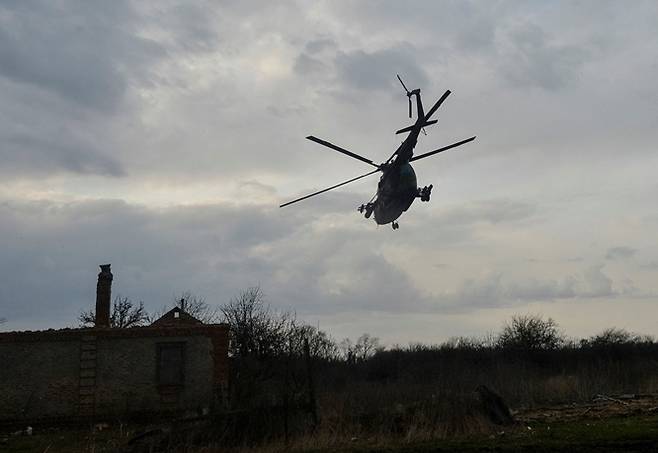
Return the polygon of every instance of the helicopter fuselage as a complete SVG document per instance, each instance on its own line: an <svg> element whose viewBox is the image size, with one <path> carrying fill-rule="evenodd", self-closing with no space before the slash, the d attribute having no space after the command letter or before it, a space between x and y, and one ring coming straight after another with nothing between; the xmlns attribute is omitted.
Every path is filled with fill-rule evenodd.
<svg viewBox="0 0 658 453"><path fill-rule="evenodd" d="M392 222L399 218L411 205L417 196L418 192L416 175L414 170L408 162L392 167L380 178L378 187L377 196L374 207L374 219L377 224L387 224Z"/></svg>
<svg viewBox="0 0 658 453"><path fill-rule="evenodd" d="M383 165L383 174L380 179L373 211L376 223L381 225L391 223L400 217L411 205L418 195L417 178L414 170L409 162L412 157L415 146L425 118L421 115L419 120L415 123L406 139L400 145L394 154L395 158L392 162ZM423 108L420 99L419 90L414 90L417 100L419 113L423 115Z"/></svg>

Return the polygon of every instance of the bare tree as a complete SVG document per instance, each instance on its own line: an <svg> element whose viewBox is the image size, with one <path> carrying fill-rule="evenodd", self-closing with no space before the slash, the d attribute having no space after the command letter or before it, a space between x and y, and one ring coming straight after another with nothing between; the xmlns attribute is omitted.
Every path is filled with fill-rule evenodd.
<svg viewBox="0 0 658 453"><path fill-rule="evenodd" d="M292 330L289 335L290 339L290 352L297 355L303 354L304 340L307 339L309 343L309 351L311 357L327 360L335 360L339 358L339 348L333 339L325 332L307 324L294 325Z"/></svg>
<svg viewBox="0 0 658 453"><path fill-rule="evenodd" d="M651 336L635 334L627 331L626 329L614 328L608 328L600 333L582 341L581 346L602 346L623 345L634 344L651 343L655 340Z"/></svg>
<svg viewBox="0 0 658 453"><path fill-rule="evenodd" d="M136 305L130 298L117 295L114 299L110 316L110 327L117 328L129 328L143 325L148 322L149 316L142 301ZM95 325L95 312L91 309L80 313L78 319L82 327L91 327Z"/></svg>
<svg viewBox="0 0 658 453"><path fill-rule="evenodd" d="M377 352L384 349L380 345L378 337L374 337L367 333L364 333L358 338L356 342L352 342L348 337L341 342L340 346L344 359L351 363L367 360Z"/></svg>
<svg viewBox="0 0 658 453"><path fill-rule="evenodd" d="M294 330L295 322L295 316L288 312L274 312L265 304L262 290L258 287L254 287L244 290L227 304L220 308L223 316L223 321L228 324L231 337L230 352L234 355L243 357L253 355L261 357L273 356L281 354L287 350L289 335Z"/></svg>
<svg viewBox="0 0 658 453"><path fill-rule="evenodd" d="M329 360L338 358L338 347L328 334L312 326L299 322L294 312L273 310L265 301L264 294L259 286L246 289L228 303L220 307L222 315L222 321L228 324L231 337L229 350L232 355L238 357L244 357L251 356L259 358L268 358L291 354L297 356L302 356L304 349L304 340L308 340L311 357Z"/></svg>
<svg viewBox="0 0 658 453"><path fill-rule="evenodd" d="M203 297L195 295L190 291L184 291L176 300L175 305L185 312L198 319L204 323L209 324L218 322L220 318L220 310L218 307L209 305Z"/></svg>
<svg viewBox="0 0 658 453"><path fill-rule="evenodd" d="M544 350L555 349L561 346L564 342L565 336L559 329L558 325L553 319L549 318L545 321L540 315L517 315L512 318L511 322L505 325L498 338L498 346L508 349L531 350Z"/></svg>
<svg viewBox="0 0 658 453"><path fill-rule="evenodd" d="M343 357L346 362L352 363L356 361L354 350L354 344L351 339L345 338L339 343L339 348Z"/></svg>

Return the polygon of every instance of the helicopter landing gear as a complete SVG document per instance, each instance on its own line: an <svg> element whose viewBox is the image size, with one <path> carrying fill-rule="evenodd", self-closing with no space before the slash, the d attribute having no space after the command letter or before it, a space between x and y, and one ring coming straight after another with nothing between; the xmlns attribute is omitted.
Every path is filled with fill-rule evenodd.
<svg viewBox="0 0 658 453"><path fill-rule="evenodd" d="M374 208L374 203L366 203L368 204L363 204L356 209L361 213L364 213L365 210L365 218L370 218L373 212Z"/></svg>
<svg viewBox="0 0 658 453"><path fill-rule="evenodd" d="M395 230L399 229L399 224L396 222L394 221L390 224L392 225L392 229Z"/></svg>
<svg viewBox="0 0 658 453"><path fill-rule="evenodd" d="M425 202L429 202L430 201L430 197L433 186L434 185L430 185L422 188L423 189L419 188L417 190L417 197L421 198L421 201Z"/></svg>

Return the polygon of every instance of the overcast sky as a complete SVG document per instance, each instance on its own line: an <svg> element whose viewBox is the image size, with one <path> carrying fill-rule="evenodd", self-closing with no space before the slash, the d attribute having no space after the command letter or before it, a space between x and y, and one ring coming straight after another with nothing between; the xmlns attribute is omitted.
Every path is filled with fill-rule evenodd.
<svg viewBox="0 0 658 453"><path fill-rule="evenodd" d="M4 331L73 326L80 310L93 307L98 264L112 263L114 291L156 310L188 289L211 303L224 303L248 286L260 285L270 303L330 332L336 339L368 332L387 343L438 342L456 335L482 335L496 330L514 313L535 313L555 318L569 336L584 337L611 326L658 335L658 29L658 4L654 1L393 1L325 2L167 1L18 1L0 0L0 317L7 318ZM280 210L278 204L369 171L368 166L303 139L314 134L378 161L384 161L400 143L394 131L408 124L406 98L394 75L401 74L410 88L420 87L427 106L449 88L453 93L438 112L439 123L418 139L417 154L477 134L477 141L415 164L420 186L434 184L431 203L415 203L401 219L398 231L363 218L354 209L373 195L377 176Z"/></svg>

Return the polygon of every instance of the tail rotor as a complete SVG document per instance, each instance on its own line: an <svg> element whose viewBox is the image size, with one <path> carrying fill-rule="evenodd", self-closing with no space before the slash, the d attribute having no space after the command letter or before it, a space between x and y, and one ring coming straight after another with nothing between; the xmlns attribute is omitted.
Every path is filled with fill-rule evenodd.
<svg viewBox="0 0 658 453"><path fill-rule="evenodd" d="M408 112L409 118L412 118L412 105L411 96L412 94L408 89L398 74L396 74L397 77L404 89L408 98Z"/></svg>

